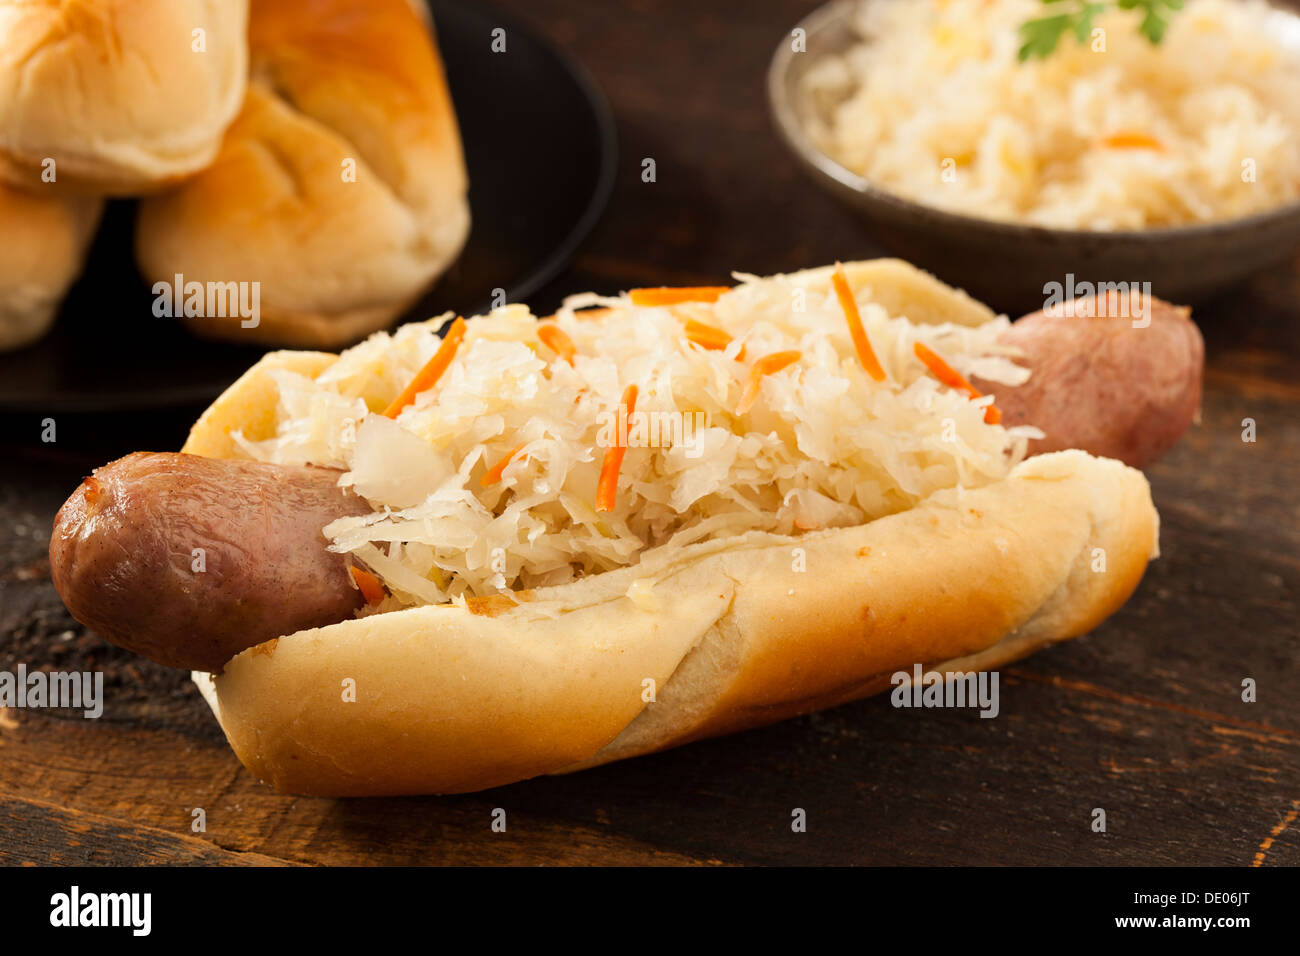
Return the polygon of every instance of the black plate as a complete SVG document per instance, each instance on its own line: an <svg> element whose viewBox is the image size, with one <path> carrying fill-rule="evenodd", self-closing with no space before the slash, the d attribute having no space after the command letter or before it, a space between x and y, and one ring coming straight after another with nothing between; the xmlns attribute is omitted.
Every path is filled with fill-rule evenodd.
<svg viewBox="0 0 1300 956"><path fill-rule="evenodd" d="M510 301L522 301L562 269L601 214L613 185L615 150L613 125L606 102L581 68L516 21L479 4L430 0L463 139L471 185L472 231L463 254L439 282L402 320L419 320L451 309L468 315L488 311L494 289L502 288ZM207 402L216 396L267 349L215 343L194 338L173 321L152 316L153 295L136 270L132 255L134 203L123 201L110 204L82 276L71 291L51 332L31 347L0 355L0 409L38 412L120 410ZM506 29L507 53L491 52L493 29Z"/></svg>

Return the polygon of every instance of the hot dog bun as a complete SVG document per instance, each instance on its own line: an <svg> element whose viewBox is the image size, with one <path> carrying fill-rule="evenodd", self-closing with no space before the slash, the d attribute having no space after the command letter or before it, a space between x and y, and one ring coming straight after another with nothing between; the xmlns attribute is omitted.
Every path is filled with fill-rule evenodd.
<svg viewBox="0 0 1300 956"><path fill-rule="evenodd" d="M81 191L125 196L174 182L205 167L215 156L223 134L239 110L247 83L247 0L0 0L0 177L30 189L42 186L43 163L53 159L57 184Z"/></svg>
<svg viewBox="0 0 1300 956"><path fill-rule="evenodd" d="M284 792L341 796L471 791L546 773L565 772L771 722L888 688L892 674L917 662L948 670L996 667L1048 644L1088 632L1128 598L1156 550L1158 521L1144 476L1118 462L1067 451L1023 461L1004 479L976 490L941 490L912 509L864 524L789 537L757 532L698 543L565 585L454 605L426 606L376 615L297 633L248 649L229 661L220 676L194 675L238 756L254 773ZM334 361L323 353L274 353L255 366L199 419L183 451L213 457L237 457L233 430L255 441L273 431L277 391L270 372L282 367L315 377ZM974 325L993 317L983 307L902 263L883 261L845 266L852 286L874 282L873 298L891 297L898 312ZM828 285L829 269L798 274L809 289Z"/></svg>
<svg viewBox="0 0 1300 956"><path fill-rule="evenodd" d="M456 120L433 36L407 0L261 0L253 6L250 24L252 80L244 106L213 165L178 188L142 202L136 240L137 258L149 282L169 281L179 273L189 282L260 282L260 325L243 328L239 316L187 318L194 331L209 337L303 347L341 346L386 325L415 300L458 254L468 232L467 182Z"/></svg>
<svg viewBox="0 0 1300 956"><path fill-rule="evenodd" d="M257 776L285 792L340 796L464 792L598 764L760 725L865 696L888 687L891 674L919 661L947 671L994 667L1051 643L1086 633L1121 605L1137 585L1156 542L1156 517L1142 473L1082 452L1063 452L1028 460L1008 480L965 495L940 494L917 509L856 527L785 540L761 534L685 549L669 564L620 570L535 595L515 608L504 599L411 609L306 631L242 652L215 681L196 675L236 754ZM637 579L651 581L659 606L647 609L626 595ZM807 573L791 572L793 548L806 551ZM1108 556L1105 574L1090 570L1098 547ZM657 703L643 700L646 678L655 681ZM343 701L346 679L355 681L356 703Z"/></svg>

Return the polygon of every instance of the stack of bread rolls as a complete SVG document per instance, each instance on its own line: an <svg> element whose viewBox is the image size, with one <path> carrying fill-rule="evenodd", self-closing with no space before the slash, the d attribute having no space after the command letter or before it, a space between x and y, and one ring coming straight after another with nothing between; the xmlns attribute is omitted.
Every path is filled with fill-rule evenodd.
<svg viewBox="0 0 1300 956"><path fill-rule="evenodd" d="M135 251L146 282L256 283L261 312L255 325L235 316L191 315L183 319L199 335L263 344L333 347L388 325L424 292L458 254L469 230L467 183L457 125L430 22L407 0L0 0L0 229L14 253L0 262L0 348L18 348L45 333L82 265L106 197L140 197Z"/></svg>

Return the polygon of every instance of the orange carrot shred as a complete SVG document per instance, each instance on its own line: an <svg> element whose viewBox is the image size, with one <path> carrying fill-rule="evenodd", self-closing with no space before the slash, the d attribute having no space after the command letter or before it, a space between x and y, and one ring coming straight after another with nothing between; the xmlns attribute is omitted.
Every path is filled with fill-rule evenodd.
<svg viewBox="0 0 1300 956"><path fill-rule="evenodd" d="M383 415L394 419L407 405L411 404L419 393L431 389L450 365L465 335L467 327L465 319L458 317L452 325L436 353L417 374L399 396L384 410Z"/></svg>
<svg viewBox="0 0 1300 956"><path fill-rule="evenodd" d="M948 364L936 353L921 342L915 342L913 351L942 384L964 393L972 400L982 398L983 394L976 389L959 373ZM984 419L987 424L998 424L1001 420L1001 411L991 404L985 411Z"/></svg>
<svg viewBox="0 0 1300 956"><path fill-rule="evenodd" d="M724 293L730 291L729 287L659 287L631 289L628 294L633 306L664 306L692 302L714 302Z"/></svg>
<svg viewBox="0 0 1300 956"><path fill-rule="evenodd" d="M378 578L372 574L352 565L349 570L360 591L368 604L376 604L384 600L386 593Z"/></svg>
<svg viewBox="0 0 1300 956"><path fill-rule="evenodd" d="M576 347L570 337L556 325L545 324L538 327L537 333L540 340L558 356L572 366L576 352Z"/></svg>
<svg viewBox="0 0 1300 956"><path fill-rule="evenodd" d="M685 322L685 332L687 339L707 349L718 350L724 349L732 342L732 336L722 329L690 319Z"/></svg>
<svg viewBox="0 0 1300 956"><path fill-rule="evenodd" d="M832 283L846 318L859 360L870 377L879 382L885 381L886 375L876 356L863 326L855 298L841 266L837 264L832 276Z"/></svg>
<svg viewBox="0 0 1300 956"><path fill-rule="evenodd" d="M699 322L693 319L688 319L685 324L685 332L687 340L706 349L719 351L724 350L732 343L733 337L722 329ZM736 361L743 361L745 356L745 349L743 345L736 355Z"/></svg>
<svg viewBox="0 0 1300 956"><path fill-rule="evenodd" d="M750 372L749 378L736 411L736 415L742 415L749 411L759 396L763 376L781 371L801 358L801 351L791 350L771 354L758 359L754 364Z"/></svg>
<svg viewBox="0 0 1300 956"><path fill-rule="evenodd" d="M942 384L963 392L973 399L981 396L979 392L959 373L949 365L936 353L921 342L915 342L914 347L914 353L929 369Z"/></svg>
<svg viewBox="0 0 1300 956"><path fill-rule="evenodd" d="M504 470L519 454L527 446L526 442L516 447L488 470L481 479L482 486L487 487L499 483L502 479Z"/></svg>
<svg viewBox="0 0 1300 956"><path fill-rule="evenodd" d="M1143 133L1130 133L1126 132L1112 135L1104 138L1100 141L1103 146L1116 149L1149 149L1157 151L1164 151L1164 145L1159 139Z"/></svg>
<svg viewBox="0 0 1300 956"><path fill-rule="evenodd" d="M626 444L616 439L615 444L608 449L605 454L598 482L596 498L596 509L599 513L613 510L616 500L619 473L626 451ZM628 386L622 397L621 404L626 407L629 419L634 412L638 393L637 385L633 384Z"/></svg>

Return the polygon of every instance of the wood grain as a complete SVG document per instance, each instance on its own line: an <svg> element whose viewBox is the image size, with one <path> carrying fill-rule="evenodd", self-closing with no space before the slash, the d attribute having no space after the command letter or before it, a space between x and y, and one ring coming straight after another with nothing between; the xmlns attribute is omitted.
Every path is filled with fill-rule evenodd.
<svg viewBox="0 0 1300 956"><path fill-rule="evenodd" d="M565 777L547 778L463 797L336 801L280 797L244 772L186 678L108 648L68 618L49 582L44 552L54 511L90 466L132 450L177 448L196 410L112 419L61 416L57 444L41 445L37 417L6 418L0 429L0 668L92 662L109 677L105 717L95 722L52 711L0 714L0 862L647 864L1300 864L1300 661L1297 654L1300 582L1300 413L1300 262L1299 258L1196 313L1209 347L1203 419L1183 443L1149 472L1162 520L1162 554L1129 604L1091 636L1040 653L1003 673L1001 717L984 721L971 712L897 710L880 697L753 732ZM783 271L881 253L855 219L805 180L770 129L762 85L768 57L789 28L816 3L789 0L743 5L743 15L684 0L642 0L608 7L572 0L515 0L503 5L584 62L609 95L619 124L620 166L611 209L570 269L534 299L545 310L576 290L725 282L731 271ZM641 159L656 159L657 182L641 182ZM1244 678L1258 683L1258 703L1241 701ZM193 808L206 810L207 832L191 832ZM807 833L791 832L791 813L806 810ZM1089 827L1096 807L1107 811L1105 834ZM506 833L489 826L496 808L506 810ZM1257 441L1241 440L1245 419L1255 421Z"/></svg>
<svg viewBox="0 0 1300 956"><path fill-rule="evenodd" d="M0 865L105 865L122 866L161 865L180 866L187 865L284 866L284 861L258 853L237 853L224 850L205 840L160 829L136 825L98 814L73 811L52 804L6 796L0 798L0 831L13 836L0 846Z"/></svg>

